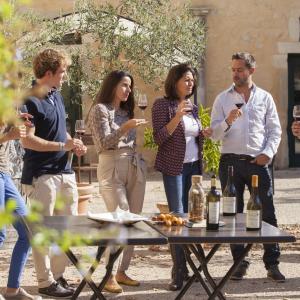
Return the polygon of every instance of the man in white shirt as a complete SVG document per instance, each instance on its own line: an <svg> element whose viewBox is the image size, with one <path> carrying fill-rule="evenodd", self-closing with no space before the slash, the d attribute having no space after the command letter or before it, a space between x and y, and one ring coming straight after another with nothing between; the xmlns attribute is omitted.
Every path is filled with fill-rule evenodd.
<svg viewBox="0 0 300 300"><path fill-rule="evenodd" d="M234 168L234 183L236 190L237 210L238 214L244 211L244 200L243 195L246 184L251 192L251 176L255 174L259 176L259 195L263 206L262 219L273 226L277 226L277 222L273 202L272 180L269 172L268 165L277 151L281 138L281 128L275 104L270 93L256 86L252 80L252 76L255 70L255 59L251 54L239 52L234 54L233 53L231 66L233 82L232 86L218 95L215 100L212 111L211 120L211 126L213 130L212 139L221 141L221 156L219 169L219 173L222 189L224 190L227 179L228 166L232 165ZM275 281L280 282L285 281L285 277L278 269L280 250L278 244L265 244L263 260L267 271L267 276ZM237 269L230 279L237 280L241 280L246 273L250 263L244 259L239 265ZM231 245L231 250L234 260L237 260L244 248L244 245Z"/></svg>

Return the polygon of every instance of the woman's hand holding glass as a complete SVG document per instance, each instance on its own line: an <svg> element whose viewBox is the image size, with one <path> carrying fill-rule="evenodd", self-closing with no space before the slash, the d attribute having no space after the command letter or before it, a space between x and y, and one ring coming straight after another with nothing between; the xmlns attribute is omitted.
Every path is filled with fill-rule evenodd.
<svg viewBox="0 0 300 300"><path fill-rule="evenodd" d="M121 128L122 132L126 133L127 132L131 129L135 128L139 126L144 125L148 123L149 122L144 120L146 119L131 119L127 121L123 124L122 124Z"/></svg>
<svg viewBox="0 0 300 300"><path fill-rule="evenodd" d="M207 138L211 137L211 136L213 132L212 128L208 127L203 129L202 130L201 132L205 138Z"/></svg>
<svg viewBox="0 0 300 300"><path fill-rule="evenodd" d="M176 114L176 115L181 118L184 114L185 115L189 114L192 110L192 104L190 100L183 100L183 102L182 100L178 106L178 108Z"/></svg>

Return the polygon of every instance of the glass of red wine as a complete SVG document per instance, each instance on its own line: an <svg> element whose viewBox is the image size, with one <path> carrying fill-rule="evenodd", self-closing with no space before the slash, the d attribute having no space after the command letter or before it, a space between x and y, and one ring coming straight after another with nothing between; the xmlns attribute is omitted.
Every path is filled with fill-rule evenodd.
<svg viewBox="0 0 300 300"><path fill-rule="evenodd" d="M76 120L75 125L75 131L77 135L78 135L80 140L82 139L82 137L85 133L85 124L84 120Z"/></svg>
<svg viewBox="0 0 300 300"><path fill-rule="evenodd" d="M300 121L300 105L295 105L293 108L293 117L295 121Z"/></svg>
<svg viewBox="0 0 300 300"><path fill-rule="evenodd" d="M241 102L242 103L235 103L236 107L239 109L245 104Z"/></svg>
<svg viewBox="0 0 300 300"><path fill-rule="evenodd" d="M140 108L142 112L143 118L145 118L145 114L144 112L148 105L148 102L146 94L140 94L138 98L137 104L139 108Z"/></svg>

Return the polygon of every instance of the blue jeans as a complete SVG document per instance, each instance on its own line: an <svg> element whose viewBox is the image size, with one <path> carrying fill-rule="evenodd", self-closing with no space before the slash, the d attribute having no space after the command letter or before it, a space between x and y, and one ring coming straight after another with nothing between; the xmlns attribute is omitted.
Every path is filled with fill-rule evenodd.
<svg viewBox="0 0 300 300"><path fill-rule="evenodd" d="M200 165L200 160L197 161L183 164L183 169L181 174L174 176L163 174L163 180L164 186L169 208L170 211L176 213L188 213L188 196L189 190L191 186L191 179L192 175L200 175L202 169ZM177 283L182 281L185 274L188 274L188 270L186 266L186 262L184 252L181 246L177 245L170 245L171 254L173 262L172 273L172 278Z"/></svg>
<svg viewBox="0 0 300 300"><path fill-rule="evenodd" d="M266 222L276 227L277 227L277 222L273 200L273 192L272 181L269 170L267 166L261 166L250 162L250 160L240 160L226 157L226 155L221 157L219 168L219 174L222 190L225 188L227 179L228 166L232 165L234 169L234 184L236 189L237 207L237 212L240 213L244 212L244 191L246 184L250 192L251 190L251 176L255 174L259 176L258 189L260 199L262 203L262 219ZM278 265L279 263L278 259L280 254L279 244L275 243L273 244L264 244L264 252L263 259L266 269L273 265ZM232 244L231 246L231 250L234 260L237 260L244 248L244 245Z"/></svg>
<svg viewBox="0 0 300 300"><path fill-rule="evenodd" d="M30 243L25 230L24 226L17 220L13 225L16 230L18 234L18 238L13 250L11 260L10 266L7 286L11 288L18 288L20 285L21 276L23 272L27 259L30 249ZM0 210L4 210L6 202L10 199L13 199L16 203L15 216L23 216L27 214L27 210L25 202L16 188L10 176L4 173L0 172ZM0 232L0 247L4 241L6 236L4 227Z"/></svg>
<svg viewBox="0 0 300 300"><path fill-rule="evenodd" d="M197 161L183 164L183 169L181 174L175 176L167 175L163 174L163 180L164 186L169 208L170 211L176 213L188 213L188 196L189 190L191 186L191 179L192 175L201 175L201 169L199 160Z"/></svg>

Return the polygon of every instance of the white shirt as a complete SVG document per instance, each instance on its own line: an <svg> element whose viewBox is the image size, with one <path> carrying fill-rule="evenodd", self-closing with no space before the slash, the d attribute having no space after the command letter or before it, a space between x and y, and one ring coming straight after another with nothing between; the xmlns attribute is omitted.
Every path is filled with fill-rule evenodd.
<svg viewBox="0 0 300 300"><path fill-rule="evenodd" d="M221 141L221 154L229 153L250 155L255 157L260 154L264 154L271 158L274 156L277 151L281 138L282 132L278 115L274 101L271 94L253 84L250 96L247 103L241 98L237 99L238 95L234 88L234 85L217 96L213 105L211 117L211 126L213 130L212 139ZM235 121L229 129L225 121L231 110L236 108L235 103L239 103L243 101L244 103L241 109L243 114Z"/></svg>
<svg viewBox="0 0 300 300"><path fill-rule="evenodd" d="M183 116L184 127L185 131L186 147L184 162L185 163L196 161L199 159L199 150L198 145L195 138L199 136L199 132L201 128L201 124L199 123L197 119L196 119L190 114L188 114Z"/></svg>

